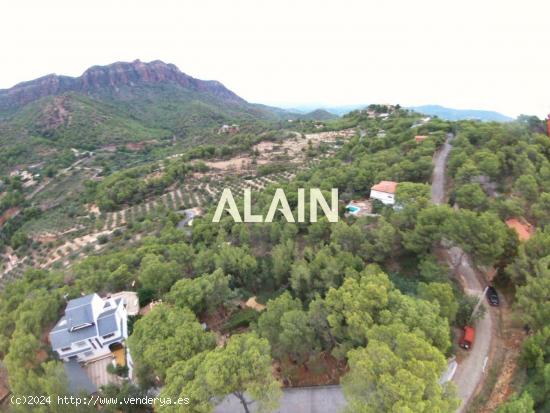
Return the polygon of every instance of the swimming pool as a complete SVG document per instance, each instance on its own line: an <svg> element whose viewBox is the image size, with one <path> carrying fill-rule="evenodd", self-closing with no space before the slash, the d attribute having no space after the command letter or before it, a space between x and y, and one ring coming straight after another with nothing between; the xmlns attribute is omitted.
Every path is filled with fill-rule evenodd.
<svg viewBox="0 0 550 413"><path fill-rule="evenodd" d="M349 213L354 214L358 213L360 210L360 208L356 206L352 205L347 205L346 208L349 212Z"/></svg>

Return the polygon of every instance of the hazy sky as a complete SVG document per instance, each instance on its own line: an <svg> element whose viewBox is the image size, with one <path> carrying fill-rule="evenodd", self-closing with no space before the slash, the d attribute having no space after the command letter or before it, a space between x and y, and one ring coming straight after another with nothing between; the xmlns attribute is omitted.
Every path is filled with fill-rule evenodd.
<svg viewBox="0 0 550 413"><path fill-rule="evenodd" d="M116 1L35 1L3 1L0 5L0 89L50 73L78 76L91 65L139 59L146 61L159 59L176 64L185 73L203 79L217 79L248 101L280 105L316 103L327 105L386 102L414 105L435 103L458 108L492 109L514 116L522 112L543 116L550 112L550 2L546 0L480 0L306 1L302 0L250 1L229 0L223 1Z"/></svg>

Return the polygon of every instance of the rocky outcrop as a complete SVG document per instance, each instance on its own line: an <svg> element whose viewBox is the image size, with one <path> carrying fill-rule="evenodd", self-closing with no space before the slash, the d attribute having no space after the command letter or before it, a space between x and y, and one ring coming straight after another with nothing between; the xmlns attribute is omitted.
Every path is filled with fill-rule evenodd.
<svg viewBox="0 0 550 413"><path fill-rule="evenodd" d="M94 66L86 70L81 76L76 78L51 74L31 81L20 83L9 89L0 90L0 110L6 110L19 107L47 96L53 96L72 91L77 92L84 92L91 95L105 91L115 92L122 87L130 87L143 84L166 83L173 83L189 90L211 94L229 103L246 103L244 100L228 89L219 82L199 80L183 73L174 64L167 64L159 60L147 63L136 60L132 62L119 62L104 66Z"/></svg>

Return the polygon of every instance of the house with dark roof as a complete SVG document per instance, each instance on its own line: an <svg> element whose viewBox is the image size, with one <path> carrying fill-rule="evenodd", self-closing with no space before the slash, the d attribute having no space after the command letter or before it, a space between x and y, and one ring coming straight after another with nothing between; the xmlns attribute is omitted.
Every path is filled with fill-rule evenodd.
<svg viewBox="0 0 550 413"><path fill-rule="evenodd" d="M116 349L120 349L128 336L126 303L123 297L117 297L103 299L96 294L91 294L68 301L64 314L49 334L49 338L53 351L57 353L60 359L66 362L74 361L81 362L87 362L108 356Z"/></svg>

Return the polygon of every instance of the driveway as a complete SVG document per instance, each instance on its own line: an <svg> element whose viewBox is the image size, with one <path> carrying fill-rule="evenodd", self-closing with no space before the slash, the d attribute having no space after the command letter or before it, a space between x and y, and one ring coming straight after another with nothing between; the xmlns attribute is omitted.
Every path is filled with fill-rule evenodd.
<svg viewBox="0 0 550 413"><path fill-rule="evenodd" d="M482 304L487 310L483 319L479 320L475 325L476 335L474 344L465 358L458 365L453 380L456 384L461 404L458 410L459 413L463 412L474 395L478 386L484 379L488 368L487 363L491 345L493 325L487 301L482 297ZM451 247L443 250L447 263L452 269L459 282L467 295L481 297L483 293L485 286L481 284L469 256L457 247ZM448 134L445 144L434 156L434 166L432 178L432 203L437 204L442 204L446 202L445 183L445 172L448 156L452 148L451 142L453 138L453 134Z"/></svg>

